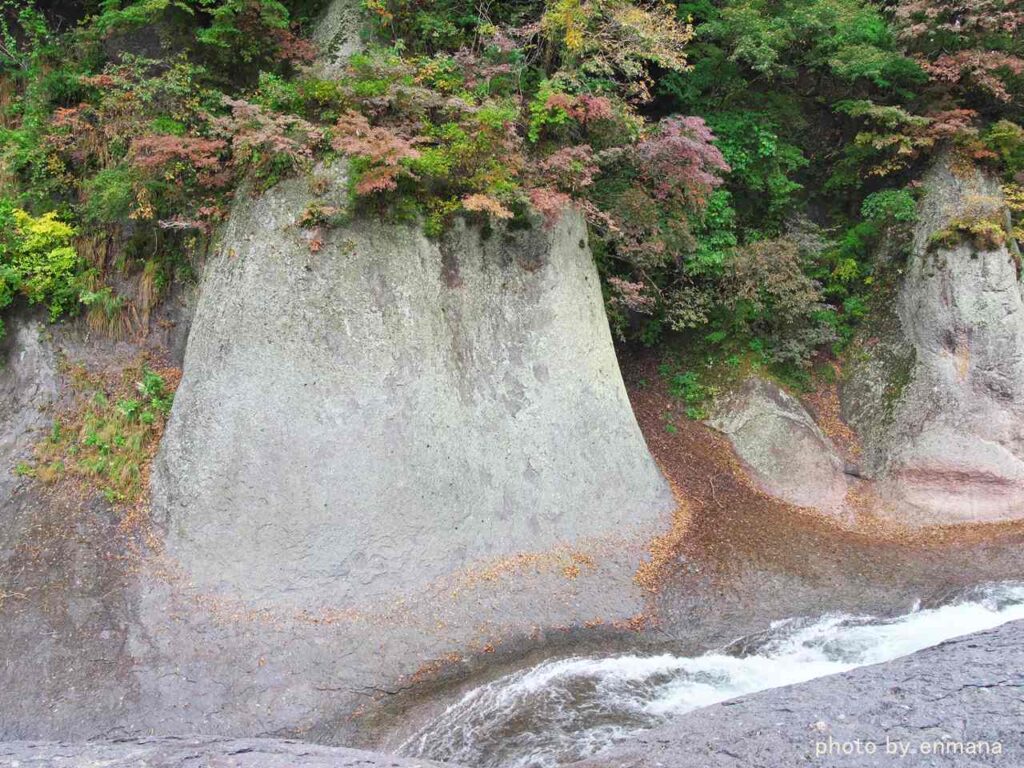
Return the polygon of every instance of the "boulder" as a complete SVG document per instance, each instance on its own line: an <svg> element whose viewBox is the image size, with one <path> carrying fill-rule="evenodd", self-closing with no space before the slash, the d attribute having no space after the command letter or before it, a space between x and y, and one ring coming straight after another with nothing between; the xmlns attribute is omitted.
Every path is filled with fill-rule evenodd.
<svg viewBox="0 0 1024 768"><path fill-rule="evenodd" d="M948 155L941 158L923 179L925 192L909 252L890 312L878 319L861 341L842 391L844 414L864 439L866 466L879 480L884 513L913 524L1002 521L1024 517L1024 300L1020 280L1020 258L1013 240L1001 232L1007 212L998 181Z"/></svg>
<svg viewBox="0 0 1024 768"><path fill-rule="evenodd" d="M727 436L753 480L761 490L793 505L815 509L831 515L842 515L847 491L847 481L842 460L831 443L799 401L771 382L756 376L748 379L735 391L721 398L716 404L709 424Z"/></svg>

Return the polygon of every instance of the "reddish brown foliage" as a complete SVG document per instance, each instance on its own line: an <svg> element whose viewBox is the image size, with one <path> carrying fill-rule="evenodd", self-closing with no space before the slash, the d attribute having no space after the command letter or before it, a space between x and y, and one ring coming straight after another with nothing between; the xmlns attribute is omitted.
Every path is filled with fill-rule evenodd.
<svg viewBox="0 0 1024 768"><path fill-rule="evenodd" d="M547 100L546 106L549 110L560 109L564 111L574 120L583 125L602 120L609 120L614 118L615 114L611 101L605 97L587 94L573 96L563 93L557 92L550 95Z"/></svg>
<svg viewBox="0 0 1024 768"><path fill-rule="evenodd" d="M649 314L655 309L657 302L656 298L645 292L650 287L640 282L632 282L616 277L611 277L607 279L613 293L612 300L617 305L642 314Z"/></svg>
<svg viewBox="0 0 1024 768"><path fill-rule="evenodd" d="M894 11L894 17L904 40L922 37L933 31L953 32L959 35L992 32L1015 33L1024 27L1024 7L1016 0L976 0L970 4L957 0L899 0Z"/></svg>
<svg viewBox="0 0 1024 768"><path fill-rule="evenodd" d="M276 55L279 60L303 64L311 64L317 56L317 48L310 40L300 37L290 30L284 29L274 30L273 35L277 46Z"/></svg>
<svg viewBox="0 0 1024 768"><path fill-rule="evenodd" d="M1003 77L1003 72L1019 75L1024 73L1024 59L994 51L965 50L952 54L943 54L933 61L920 60L920 64L936 81L955 85L967 80L1001 101L1009 102L1012 98L1006 87Z"/></svg>
<svg viewBox="0 0 1024 768"><path fill-rule="evenodd" d="M640 142L636 149L638 170L657 199L664 200L672 198L696 207L702 206L712 191L723 182L719 174L727 173L730 169L721 153L713 143L714 135L700 117L671 117L662 121L652 135Z"/></svg>
<svg viewBox="0 0 1024 768"><path fill-rule="evenodd" d="M572 202L571 196L550 187L542 187L529 190L530 201L535 210L543 216L547 225L551 226L558 220L562 213Z"/></svg>
<svg viewBox="0 0 1024 768"><path fill-rule="evenodd" d="M411 172L402 165L403 161L418 158L420 153L414 148L412 140L383 127L371 126L363 115L349 111L340 118L335 127L332 146L338 152L368 160L371 167L363 173L356 187L356 194L367 195L397 188L397 179L404 175L412 177Z"/></svg>
<svg viewBox="0 0 1024 768"><path fill-rule="evenodd" d="M593 150L588 144L562 148L538 163L539 176L547 185L554 186L573 194L577 194L593 184L600 171L595 161Z"/></svg>
<svg viewBox="0 0 1024 768"><path fill-rule="evenodd" d="M472 194L462 198L461 202L462 206L466 211L486 213L498 219L511 219L513 215L511 211L494 198L483 194Z"/></svg>
<svg viewBox="0 0 1024 768"><path fill-rule="evenodd" d="M132 141L130 152L134 166L150 174L169 171L179 164L194 170L199 184L206 187L222 187L230 180L222 171L223 163L221 155L227 147L226 142L216 139L208 139L190 136L180 136L161 134L151 134L138 137Z"/></svg>
<svg viewBox="0 0 1024 768"><path fill-rule="evenodd" d="M255 104L239 99L225 98L224 102L232 109L231 116L214 119L211 123L217 133L231 141L232 160L235 165L254 164L259 172L283 155L293 167L302 167L311 163L314 151L323 139L323 131L300 117L275 113Z"/></svg>

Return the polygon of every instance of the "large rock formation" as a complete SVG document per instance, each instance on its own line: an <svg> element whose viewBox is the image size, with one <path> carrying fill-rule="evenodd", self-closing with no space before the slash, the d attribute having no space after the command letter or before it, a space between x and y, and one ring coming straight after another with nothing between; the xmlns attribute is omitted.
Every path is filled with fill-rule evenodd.
<svg viewBox="0 0 1024 768"><path fill-rule="evenodd" d="M654 730L640 734L598 758L573 765L577 768L760 768L806 765L863 768L892 765L934 768L1022 764L1024 738L1020 725L1024 716L1024 645L1021 641L1021 621L986 632L959 638L901 659L787 687L765 691L697 710Z"/></svg>
<svg viewBox="0 0 1024 768"><path fill-rule="evenodd" d="M14 504L0 504L0 738L94 739L104 734L299 734L340 744L368 737L373 719L351 715L381 706L424 681L475 671L493 652L513 656L578 633L618 635L631 632L649 596L633 579L675 502L650 458L623 392L582 220L570 215L551 231L541 227L490 231L461 224L442 242L428 241L417 228L364 220L329 232L321 249L297 223L314 197L308 179L293 179L257 197L241 195L205 272L184 364L184 377L154 475L153 515L168 535L140 514L128 525L101 499L42 492L23 479ZM15 421L30 427L48 423L35 412L54 392L37 391L36 380L56 390L47 356L33 363L38 328L22 332L13 323L10 367L0 374L0 458L13 462L33 441ZM99 344L75 324L58 327L54 348L70 360L121 369L143 349L137 340ZM351 20L339 0L321 32L331 52L321 64L328 67L353 46ZM318 169L319 203L342 208L348 199L343 168ZM194 302L178 301L169 320L183 330ZM175 333L149 335L173 354Z"/></svg>
<svg viewBox="0 0 1024 768"><path fill-rule="evenodd" d="M891 516L912 523L980 522L1024 517L1024 301L1020 280L1020 254L1003 231L1008 213L997 181L947 155L924 178L925 195L890 316L880 318L857 354L852 355L852 371L843 389L844 413L864 438L866 470L878 479L880 493Z"/></svg>
<svg viewBox="0 0 1024 768"><path fill-rule="evenodd" d="M461 223L440 242L428 240L418 228L362 219L329 233L321 248L297 224L314 197L306 180L294 179L236 204L216 255L207 268L185 358L184 373L154 475L154 510L166 524L168 549L198 588L225 591L255 604L337 605L418 591L433 580L485 559L555 547L594 537L652 531L673 507L672 497L646 449L621 381L582 217L568 213L555 228L485 229ZM329 73L358 48L358 13L352 0L334 0L314 33L323 53L318 65ZM343 166L321 169L322 203L344 209L347 199Z"/></svg>
<svg viewBox="0 0 1024 768"><path fill-rule="evenodd" d="M154 477L154 509L166 523L168 548L199 588L226 590L249 601L344 604L407 592L481 559L541 550L593 537L654 529L673 501L644 444L620 378L583 220L567 213L556 227L493 230L460 224L440 242L429 241L417 228L363 220L333 231L315 254L297 222L311 199L306 180L294 179L236 205L217 256L207 268L187 350L182 379ZM344 180L336 169L334 201L343 205Z"/></svg>

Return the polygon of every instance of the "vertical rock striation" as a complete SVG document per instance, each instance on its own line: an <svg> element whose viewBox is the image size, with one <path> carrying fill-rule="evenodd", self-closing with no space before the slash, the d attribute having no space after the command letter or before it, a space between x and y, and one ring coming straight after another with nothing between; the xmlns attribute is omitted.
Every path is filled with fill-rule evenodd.
<svg viewBox="0 0 1024 768"><path fill-rule="evenodd" d="M55 354L48 341L43 338L44 330L42 323L25 314L8 318L5 337L0 344L0 506L6 505L19 482L14 470L19 462L31 458L33 446L39 431L50 422L42 410L57 398L57 380Z"/></svg>

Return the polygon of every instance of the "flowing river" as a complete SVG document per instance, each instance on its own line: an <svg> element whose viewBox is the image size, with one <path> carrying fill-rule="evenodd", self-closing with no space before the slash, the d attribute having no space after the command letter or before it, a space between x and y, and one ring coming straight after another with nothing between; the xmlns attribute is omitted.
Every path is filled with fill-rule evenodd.
<svg viewBox="0 0 1024 768"><path fill-rule="evenodd" d="M954 637L991 628L1024 617L1024 582L1002 582L974 588L945 604L888 618L836 614L774 622L768 628L697 656L653 655L622 655L552 659L472 689L403 745L402 754L485 768L547 768L590 757L635 732L660 725L673 716L745 694L796 683L866 665L887 661L940 643Z"/></svg>

